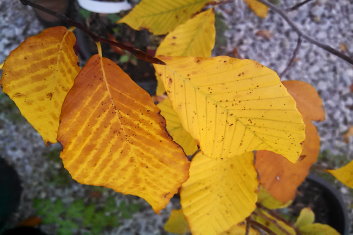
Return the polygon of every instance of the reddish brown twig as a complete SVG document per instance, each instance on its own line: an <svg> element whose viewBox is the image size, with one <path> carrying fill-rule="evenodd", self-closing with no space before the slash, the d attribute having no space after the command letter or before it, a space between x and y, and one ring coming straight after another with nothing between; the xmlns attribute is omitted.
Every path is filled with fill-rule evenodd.
<svg viewBox="0 0 353 235"><path fill-rule="evenodd" d="M328 45L321 43L315 39L307 35L301 31L293 21L287 16L285 12L276 6L271 3L270 3L265 0L257 0L267 6L275 12L279 14L292 28L296 33L304 39L313 44L344 60L349 63L353 65L353 58L350 57L336 50Z"/></svg>
<svg viewBox="0 0 353 235"><path fill-rule="evenodd" d="M165 63L157 58L149 55L141 50L124 44L120 42L116 41L112 41L108 39L100 37L91 31L85 26L78 22L77 22L66 16L53 11L42 6L32 2L28 0L20 0L24 5L28 5L46 13L56 17L62 20L68 24L77 28L81 30L91 37L95 42L104 42L128 51L139 59L143 60L150 63L159 64L165 65Z"/></svg>
<svg viewBox="0 0 353 235"><path fill-rule="evenodd" d="M284 76L289 70L293 64L295 60L301 45L302 39L301 41L301 36L299 35L297 42L297 44L295 50L293 52L292 56L287 65L285 69L280 73L280 77Z"/></svg>
<svg viewBox="0 0 353 235"><path fill-rule="evenodd" d="M286 9L287 12L296 10L307 3L313 0L306 0L301 2L297 4L295 4L295 5L291 7Z"/></svg>

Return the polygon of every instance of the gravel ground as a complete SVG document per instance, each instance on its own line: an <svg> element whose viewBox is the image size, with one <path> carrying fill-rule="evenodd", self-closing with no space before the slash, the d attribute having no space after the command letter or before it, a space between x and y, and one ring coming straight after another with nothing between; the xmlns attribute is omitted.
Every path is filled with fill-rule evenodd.
<svg viewBox="0 0 353 235"><path fill-rule="evenodd" d="M0 155L16 168L23 182L23 191L20 209L12 220L13 224L30 216L36 214L33 204L34 199L62 200L64 204L69 205L78 198L82 198L85 203L93 203L103 206L107 198L113 198L117 205L122 202L137 203L144 209L133 214L131 219L122 219L120 227L104 232L108 234L160 234L161 228L172 205L162 212L162 216L156 216L146 203L134 197L121 195L108 190L99 191L94 187L77 184L67 176L65 171L57 157L58 146L45 147L40 137L23 119L7 115L6 112L0 112ZM321 49L313 45L303 41L295 62L282 80L300 80L308 82L316 87L324 101L326 112L326 121L318 124L322 145L322 151L327 150L330 156L342 155L339 159L331 159L328 163L328 167L336 167L353 159L353 141L351 137L348 143L343 140L343 134L353 123L353 94L349 87L353 85L353 66ZM266 19L259 19L249 10L241 0L235 0L234 3L227 4L217 7L217 11L223 15L228 29L225 33L227 44L223 49L223 54L231 54L236 47L241 58L251 58L279 72L285 69L296 45L297 36L278 14L271 12ZM315 0L297 10L287 14L306 33L335 48L340 48L352 56L353 52L352 44L353 34L353 0L330 1L326 0ZM0 63L24 38L39 32L42 28L30 9L13 0L0 0ZM281 7L286 8L297 2L293 0L282 0ZM347 203L351 203L351 198L347 189L341 186ZM59 175L65 179L65 183L53 182L53 178ZM44 230L50 234L57 229L50 226L43 226ZM271 36L267 37L261 36L260 30L265 31Z"/></svg>

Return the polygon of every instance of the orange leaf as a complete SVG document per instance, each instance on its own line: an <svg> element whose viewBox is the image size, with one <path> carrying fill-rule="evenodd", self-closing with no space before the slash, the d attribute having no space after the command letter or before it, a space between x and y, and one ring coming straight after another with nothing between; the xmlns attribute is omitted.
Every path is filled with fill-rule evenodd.
<svg viewBox="0 0 353 235"><path fill-rule="evenodd" d="M81 183L111 188L118 192L140 196L150 203L154 210L158 212L166 206L170 199L178 190L181 185L188 177L189 162L180 147L172 141L165 129L165 121L159 113L160 111L153 103L150 96L141 88L137 85L111 60L94 55L79 74L63 105L58 139L64 147L61 156L65 167L70 173L74 179Z"/></svg>
<svg viewBox="0 0 353 235"><path fill-rule="evenodd" d="M315 89L310 85L304 82L298 81L286 81L282 83L287 87L289 93L293 96L297 103L297 107L303 116L306 127L306 138L303 144L303 150L299 159L295 164L292 163L282 156L268 151L257 151L256 156L255 166L259 174L260 182L267 191L275 198L280 201L285 203L294 198L297 188L305 179L313 163L316 162L320 147L320 138L315 127L310 120L324 120L324 112L322 102Z"/></svg>
<svg viewBox="0 0 353 235"><path fill-rule="evenodd" d="M297 188L305 179L312 164L316 162L320 146L320 140L315 126L309 121L305 120L306 128L306 138L304 142L303 151L298 161L294 164L289 161L281 155L268 151L257 151L256 156L255 166L259 174L260 182L267 191L276 199L284 203L294 198Z"/></svg>
<svg viewBox="0 0 353 235"><path fill-rule="evenodd" d="M16 104L20 110L22 114L28 121L40 134L45 142L56 143L61 107L68 92L74 83L74 79L79 72L78 59L73 49L76 40L74 34L64 27L60 26L47 29L37 35L27 38L20 46L10 53L4 64L3 75L1 81L3 89Z"/></svg>
<svg viewBox="0 0 353 235"><path fill-rule="evenodd" d="M348 130L344 133L343 138L343 140L347 143L349 143L349 138L353 136L353 126L350 126Z"/></svg>
<svg viewBox="0 0 353 235"><path fill-rule="evenodd" d="M305 82L301 81L282 81L283 85L287 88L288 92L292 95L295 100L297 104L298 109L304 118L307 118L313 121L321 121L325 120L325 113L322 101L315 88L309 84Z"/></svg>

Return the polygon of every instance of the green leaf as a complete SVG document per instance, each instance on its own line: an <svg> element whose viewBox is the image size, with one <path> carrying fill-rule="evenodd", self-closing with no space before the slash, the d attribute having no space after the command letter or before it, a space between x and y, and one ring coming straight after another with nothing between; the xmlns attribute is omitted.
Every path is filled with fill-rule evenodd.
<svg viewBox="0 0 353 235"><path fill-rule="evenodd" d="M309 208L303 208L300 213L299 217L297 219L294 226L298 228L311 224L313 224L315 220L315 215L311 209Z"/></svg>
<svg viewBox="0 0 353 235"><path fill-rule="evenodd" d="M310 224L300 227L299 230L301 234L302 235L339 235L339 233L333 228L328 225L324 224L314 223L315 224Z"/></svg>
<svg viewBox="0 0 353 235"><path fill-rule="evenodd" d="M83 210L84 212L85 206L83 200L76 200L69 206L66 212L66 216L72 218L80 218L82 215Z"/></svg>
<svg viewBox="0 0 353 235"><path fill-rule="evenodd" d="M91 224L95 214L95 207L92 205L90 205L86 207L83 214L83 224L86 226L91 226Z"/></svg>

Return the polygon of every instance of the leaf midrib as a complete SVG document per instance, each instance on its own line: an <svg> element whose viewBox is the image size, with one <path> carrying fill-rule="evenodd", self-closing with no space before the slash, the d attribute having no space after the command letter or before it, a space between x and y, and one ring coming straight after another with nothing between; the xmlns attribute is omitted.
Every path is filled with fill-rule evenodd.
<svg viewBox="0 0 353 235"><path fill-rule="evenodd" d="M103 77L104 84L107 90L109 95L109 99L110 99L114 109L115 110L117 115L119 116L118 121L120 125L121 130L124 132L124 137L125 135L128 139L130 137L128 136L123 124L121 122L120 118L123 118L117 106L114 101L111 90L109 86L103 64L103 57L99 55L100 65L102 73L102 77ZM123 141L122 149L123 148L125 148L125 143L126 145L127 141Z"/></svg>

